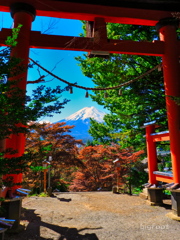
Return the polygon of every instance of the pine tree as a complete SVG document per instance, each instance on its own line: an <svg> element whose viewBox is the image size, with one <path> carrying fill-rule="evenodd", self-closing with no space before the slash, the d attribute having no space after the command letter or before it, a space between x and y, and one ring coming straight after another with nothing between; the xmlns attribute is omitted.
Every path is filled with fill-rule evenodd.
<svg viewBox="0 0 180 240"><path fill-rule="evenodd" d="M11 136L11 134L27 133L29 129L26 124L30 121L35 121L42 117L46 117L51 116L55 113L61 113L61 110L68 101L67 99L61 100L61 93L66 90L59 87L51 88L42 85L36 88L33 92L31 96L27 96L26 92L18 87L18 84L21 80L19 76L22 72L26 70L21 63L21 59L16 58L11 56L11 51L14 46L16 46L18 33L20 30L21 26L17 26L19 27L12 30L13 34L12 37L9 36L6 42L7 47L2 47L0 50L0 110L1 117L0 120L0 161L1 165L0 172L0 177L5 174L10 173L17 173L21 172L27 168L27 162L29 161L29 157L27 154L16 158L13 156L16 152L11 149L5 149L5 140ZM6 154L11 157L6 158ZM0 186L2 183L0 178L0 180ZM32 65L28 67L33 67Z"/></svg>
<svg viewBox="0 0 180 240"><path fill-rule="evenodd" d="M157 121L161 126L163 130L167 128L166 111L165 104L164 89L162 72L155 70L150 74L128 85L123 86L121 89L121 95L119 95L119 89L115 90L107 90L106 93L102 91L94 91L94 95L91 95L92 99L110 111L110 114L106 115L104 126L93 121L90 123L92 124L90 132L94 139L101 144L113 142L118 142L123 146L133 146L138 149L141 149L141 146L145 146L145 140L143 140L144 131L140 127L146 122ZM127 82L137 77L151 69L160 63L161 61L160 57L131 55L121 54L110 54L109 59L97 58L98 57L88 58L86 54L85 56L76 58L84 75L91 78L97 87L103 87L103 88L116 86ZM131 41L150 41L157 40L158 37L155 29L151 27L141 26L127 25L108 23L107 26L108 34L108 38Z"/></svg>

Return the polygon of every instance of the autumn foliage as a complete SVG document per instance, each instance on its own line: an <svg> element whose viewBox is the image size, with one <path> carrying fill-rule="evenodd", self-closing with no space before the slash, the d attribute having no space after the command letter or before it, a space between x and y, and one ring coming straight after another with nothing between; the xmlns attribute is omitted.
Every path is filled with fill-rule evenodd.
<svg viewBox="0 0 180 240"><path fill-rule="evenodd" d="M79 154L79 158L84 164L85 168L79 168L74 174L74 178L72 183L69 188L72 191L95 191L99 189L107 189L111 190L114 183L116 183L117 170L113 161L118 158L120 162L120 168L118 169L118 173L120 178L120 182L123 183L126 181L126 178L132 166L139 160L139 156L144 152L140 151L134 153L132 148L121 149L119 145L113 144L115 145L107 146L100 145L94 146L89 146L82 149Z"/></svg>
<svg viewBox="0 0 180 240"><path fill-rule="evenodd" d="M28 126L32 129L27 136L26 151L31 157L29 164L30 171L25 174L25 178L28 183L32 183L33 188L42 186L43 176L43 170L42 166L44 160L48 160L48 156L52 156L51 167L51 185L54 189L59 185L66 186L65 190L76 191L86 191L107 190L111 190L113 186L117 184L117 176L120 184L126 183L132 167L138 162L139 158L143 151L134 152L132 148L122 149L118 144L89 146L83 147L81 140L74 139L70 134L70 132L73 126L69 126L64 123L48 124L32 123ZM117 167L114 162L117 158L121 162L117 172ZM67 189L67 185L69 185L69 189Z"/></svg>
<svg viewBox="0 0 180 240"><path fill-rule="evenodd" d="M36 185L40 184L43 161L48 159L49 156L52 156L51 167L52 180L59 182L62 174L66 175L65 174L66 170L68 172L74 166L82 166L82 162L78 159L78 148L82 145L82 141L74 139L70 134L70 130L74 127L73 126L69 126L64 123L49 124L45 123L43 124L33 122L28 125L31 129L27 136L26 147L26 153L30 154L32 160L29 164L30 170L29 172L25 174L26 179L28 179Z"/></svg>

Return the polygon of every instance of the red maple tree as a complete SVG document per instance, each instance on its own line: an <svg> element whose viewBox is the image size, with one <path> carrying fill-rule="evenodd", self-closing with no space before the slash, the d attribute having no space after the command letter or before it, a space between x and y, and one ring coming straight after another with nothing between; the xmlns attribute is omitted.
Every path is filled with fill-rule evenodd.
<svg viewBox="0 0 180 240"><path fill-rule="evenodd" d="M143 151L133 152L133 148L121 149L119 145L115 144L109 146L98 145L96 146L89 146L82 149L79 154L79 159L83 161L84 165L84 169L80 168L74 173L74 178L72 183L69 188L72 191L95 191L99 189L103 189L105 188L110 190L115 183L116 183L117 173L115 164L112 162L116 159L119 159L120 165L118 169L118 173L121 184L125 183L129 172L134 163L135 163L139 160L139 156L143 153Z"/></svg>
<svg viewBox="0 0 180 240"><path fill-rule="evenodd" d="M62 177L69 176L69 171L74 171L74 166L82 166L82 162L78 157L78 148L82 145L82 141L76 139L70 135L70 131L74 126L65 125L65 122L61 123L52 124L48 123L43 123L43 124L31 122L28 126L32 129L27 135L26 148L26 152L30 154L32 160L29 164L31 170L25 174L27 179L31 180L32 183L36 183L40 184L41 173L42 169L43 161L46 160L48 161L49 156L53 157L51 163L50 161L51 167L51 184L54 180L54 183L59 182Z"/></svg>

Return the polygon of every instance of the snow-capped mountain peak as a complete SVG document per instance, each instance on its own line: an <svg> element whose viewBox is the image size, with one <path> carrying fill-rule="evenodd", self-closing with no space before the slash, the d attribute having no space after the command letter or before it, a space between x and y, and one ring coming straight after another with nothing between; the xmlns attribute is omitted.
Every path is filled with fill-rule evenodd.
<svg viewBox="0 0 180 240"><path fill-rule="evenodd" d="M94 107L86 107L76 112L65 119L67 121L86 120L84 119L92 118L99 122L102 122L103 120L103 116L104 118L105 113L99 110Z"/></svg>

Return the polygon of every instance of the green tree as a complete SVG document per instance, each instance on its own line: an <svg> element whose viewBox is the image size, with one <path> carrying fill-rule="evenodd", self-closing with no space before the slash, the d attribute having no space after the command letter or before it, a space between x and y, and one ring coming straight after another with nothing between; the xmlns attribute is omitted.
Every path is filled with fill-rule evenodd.
<svg viewBox="0 0 180 240"><path fill-rule="evenodd" d="M65 90L58 86L53 89L44 85L39 86L33 91L31 96L25 95L24 91L15 86L17 81L12 81L4 84L0 84L0 103L1 107L0 111L1 115L0 122L1 127L0 130L0 139L6 138L10 134L15 134L23 132L27 132L29 130L26 126L29 121L36 121L42 117L51 117L55 113L61 113L61 110L68 101L67 99L60 101L61 93Z"/></svg>
<svg viewBox="0 0 180 240"><path fill-rule="evenodd" d="M156 120L165 130L167 126L163 79L162 72L155 70L150 74L132 83L121 88L122 95L119 95L119 89L106 91L105 95L103 91L94 91L94 95L91 95L92 99L110 111L110 114L106 115L104 125L91 120L91 125L90 132L96 142L102 143L119 142L122 147L133 146L137 149L142 149L146 142L143 140L144 131L140 127L146 122L150 122ZM85 76L90 77L97 87L112 87L126 82L137 77L151 69L160 63L160 57L119 54L110 54L109 59L97 58L98 57L88 58L86 54L82 57L77 57L76 60L78 61L82 71ZM157 34L155 28L143 26L125 25L108 23L107 26L108 38L122 40L145 41L150 41L157 40Z"/></svg>
<svg viewBox="0 0 180 240"><path fill-rule="evenodd" d="M10 173L18 173L27 167L27 162L30 160L28 155L18 157L14 157L16 151L12 151L12 149L5 149L5 139L9 138L11 134L27 133L30 129L26 126L29 121L35 121L42 117L46 117L51 116L55 113L61 113L61 110L68 101L67 99L61 100L61 93L66 90L58 86L54 88L47 87L44 85L37 87L33 92L31 96L27 96L26 91L18 88L18 84L21 79L19 79L18 75L27 69L21 64L21 59L11 57L10 53L12 48L17 44L16 40L21 27L20 25L17 29L13 29L13 36L7 39L6 43L9 47L4 48L3 46L0 50L0 116L0 162L0 177L5 174ZM12 156L11 158L6 158L5 153ZM7 80L11 77L11 81ZM28 67L33 67L32 65Z"/></svg>
<svg viewBox="0 0 180 240"><path fill-rule="evenodd" d="M18 83L21 81L20 74L24 71L26 71L26 67L21 63L21 59L11 56L11 52L12 48L16 46L17 42L18 34L20 30L22 25L20 25L16 28L12 29L12 36L9 36L6 41L6 45L9 45L6 48L2 47L0 51L0 112L1 116L0 121L0 140L5 138L9 135L14 133L15 134L23 132L27 132L26 124L30 121L35 121L42 117L51 117L55 113L61 113L61 109L65 107L64 106L69 100L65 99L60 101L62 92L68 89L61 89L60 85L54 88L46 87L45 84L37 87L32 93L30 97L27 95L25 90L23 90L18 87ZM29 65L29 67L33 67L33 65ZM8 79L12 79L9 82ZM39 81L34 81L35 83Z"/></svg>

